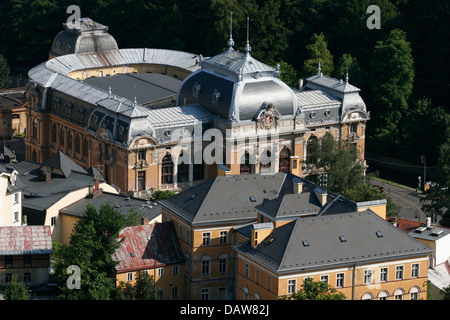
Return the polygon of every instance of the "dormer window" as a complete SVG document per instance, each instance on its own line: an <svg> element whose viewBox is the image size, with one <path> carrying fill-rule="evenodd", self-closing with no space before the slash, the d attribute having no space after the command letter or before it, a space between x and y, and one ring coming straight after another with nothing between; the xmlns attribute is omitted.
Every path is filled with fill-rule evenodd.
<svg viewBox="0 0 450 320"><path fill-rule="evenodd" d="M194 98L198 98L201 88L201 85L196 82L195 82L192 88L192 95Z"/></svg>
<svg viewBox="0 0 450 320"><path fill-rule="evenodd" d="M213 104L217 105L221 96L221 93L215 89L212 95L212 104Z"/></svg>

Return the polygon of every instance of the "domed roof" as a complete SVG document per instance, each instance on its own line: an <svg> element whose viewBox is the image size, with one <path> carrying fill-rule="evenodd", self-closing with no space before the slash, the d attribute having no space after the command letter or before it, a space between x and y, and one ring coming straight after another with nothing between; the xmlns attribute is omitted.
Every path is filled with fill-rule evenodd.
<svg viewBox="0 0 450 320"><path fill-rule="evenodd" d="M193 104L199 104L213 114L230 121L249 121L255 119L263 108L271 103L281 116L293 116L297 107L297 100L292 90L278 78L280 73L278 68L271 67L253 58L248 52L242 53L229 49L220 54L204 60L200 61L201 68L186 78L183 82L179 91L177 101L178 105Z"/></svg>
<svg viewBox="0 0 450 320"><path fill-rule="evenodd" d="M101 51L110 50L117 50L118 48L116 41L108 32L108 27L96 22L89 18L82 18L78 27L70 28L67 24L63 24L64 30L58 33L53 42L50 54L53 57L69 54Z"/></svg>

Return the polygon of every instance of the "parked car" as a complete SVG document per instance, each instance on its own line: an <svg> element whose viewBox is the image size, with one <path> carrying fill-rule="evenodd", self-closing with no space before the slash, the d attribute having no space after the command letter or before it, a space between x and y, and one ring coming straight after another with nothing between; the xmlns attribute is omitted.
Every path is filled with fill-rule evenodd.
<svg viewBox="0 0 450 320"><path fill-rule="evenodd" d="M58 284L49 283L47 284L43 284L35 288L29 290L31 297L48 297L55 298L58 293L59 289Z"/></svg>

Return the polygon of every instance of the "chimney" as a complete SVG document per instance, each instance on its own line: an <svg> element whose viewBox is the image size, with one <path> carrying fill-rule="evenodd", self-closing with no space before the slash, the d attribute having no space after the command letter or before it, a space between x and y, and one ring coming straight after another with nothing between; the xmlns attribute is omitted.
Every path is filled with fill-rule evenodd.
<svg viewBox="0 0 450 320"><path fill-rule="evenodd" d="M303 83L304 81L301 77L299 80L299 90L303 90Z"/></svg>
<svg viewBox="0 0 450 320"><path fill-rule="evenodd" d="M299 194L303 191L302 190L303 185L300 179L293 179L293 191L295 194Z"/></svg>
<svg viewBox="0 0 450 320"><path fill-rule="evenodd" d="M254 224L252 225L251 238L251 244L252 248L256 248L260 243L270 235L273 230L274 227L272 222L267 222L269 223L262 223Z"/></svg>
<svg viewBox="0 0 450 320"><path fill-rule="evenodd" d="M431 228L431 217L427 217L426 220L426 226L427 228Z"/></svg>
<svg viewBox="0 0 450 320"><path fill-rule="evenodd" d="M141 218L141 223L142 225L146 225L150 223L149 218L144 216L142 217Z"/></svg>
<svg viewBox="0 0 450 320"><path fill-rule="evenodd" d="M316 196L322 207L327 203L327 192L324 190L318 187L317 186L314 190L314 192Z"/></svg>

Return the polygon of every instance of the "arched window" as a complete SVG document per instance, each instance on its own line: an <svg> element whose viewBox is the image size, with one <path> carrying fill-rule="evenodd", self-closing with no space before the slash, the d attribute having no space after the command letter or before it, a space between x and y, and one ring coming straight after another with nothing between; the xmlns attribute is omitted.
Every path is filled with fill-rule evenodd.
<svg viewBox="0 0 450 320"><path fill-rule="evenodd" d="M161 184L169 184L173 183L173 164L170 153L169 155L168 153L162 160L161 169L162 167L161 178Z"/></svg>
<svg viewBox="0 0 450 320"><path fill-rule="evenodd" d="M281 150L279 158L279 172L289 172L290 166L290 152L288 148L286 147L285 147Z"/></svg>
<svg viewBox="0 0 450 320"><path fill-rule="evenodd" d="M32 126L32 136L33 138L37 138L38 132L37 134L38 130L38 126L37 121L36 119L33 119Z"/></svg>
<svg viewBox="0 0 450 320"><path fill-rule="evenodd" d="M84 138L83 145L83 155L84 157L88 157L89 151L89 142L87 138Z"/></svg>
<svg viewBox="0 0 450 320"><path fill-rule="evenodd" d="M243 290L244 294L244 300L249 300L249 291L248 287L244 286Z"/></svg>
<svg viewBox="0 0 450 320"><path fill-rule="evenodd" d="M394 299L397 300L403 300L404 290L400 288L394 291Z"/></svg>
<svg viewBox="0 0 450 320"><path fill-rule="evenodd" d="M266 149L260 155L260 173L268 173L270 172L271 164L271 151Z"/></svg>
<svg viewBox="0 0 450 320"><path fill-rule="evenodd" d="M410 290L410 300L419 300L419 298L420 288L416 286L413 286Z"/></svg>
<svg viewBox="0 0 450 320"><path fill-rule="evenodd" d="M73 140L72 134L72 130L68 130L67 135L67 146L70 151L72 150L72 138Z"/></svg>
<svg viewBox="0 0 450 320"><path fill-rule="evenodd" d="M183 162L184 163L178 163L177 182L185 182L189 181L189 164L187 164ZM182 158L183 160L183 151L179 156L180 162Z"/></svg>
<svg viewBox="0 0 450 320"><path fill-rule="evenodd" d="M256 292L254 295L255 300L260 300L260 296L259 293Z"/></svg>
<svg viewBox="0 0 450 320"><path fill-rule="evenodd" d="M64 138L64 130L62 126L60 129L60 145L63 146L64 146L65 139Z"/></svg>
<svg viewBox="0 0 450 320"><path fill-rule="evenodd" d="M316 162L317 157L317 153L319 149L319 142L317 137L313 135L308 139L307 144L306 161L308 164Z"/></svg>
<svg viewBox="0 0 450 320"><path fill-rule="evenodd" d="M76 134L75 143L75 152L79 154L80 154L81 150L81 139L80 134Z"/></svg>
<svg viewBox="0 0 450 320"><path fill-rule="evenodd" d="M53 124L52 127L52 142L55 143L57 142L57 128L56 124Z"/></svg>
<svg viewBox="0 0 450 320"><path fill-rule="evenodd" d="M201 258L201 272L202 276L209 276L211 273L211 264L212 258L210 255L206 255Z"/></svg>
<svg viewBox="0 0 450 320"><path fill-rule="evenodd" d="M373 297L371 293L366 293L362 296L361 300L369 300L373 299Z"/></svg>
<svg viewBox="0 0 450 320"><path fill-rule="evenodd" d="M390 294L386 291L381 291L378 295L378 299L381 300L387 300L387 298L389 295Z"/></svg>
<svg viewBox="0 0 450 320"><path fill-rule="evenodd" d="M240 168L240 174L250 174L251 172L251 168L250 164L249 153L248 152L244 152L246 153L241 157Z"/></svg>

